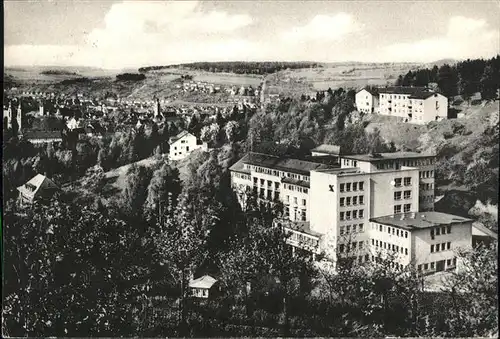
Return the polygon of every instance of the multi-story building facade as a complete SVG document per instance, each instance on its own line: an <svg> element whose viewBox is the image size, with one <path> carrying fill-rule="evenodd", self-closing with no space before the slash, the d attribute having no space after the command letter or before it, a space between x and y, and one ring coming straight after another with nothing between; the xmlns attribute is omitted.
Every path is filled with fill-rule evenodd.
<svg viewBox="0 0 500 339"><path fill-rule="evenodd" d="M445 119L448 117L448 99L442 95L424 87L388 87L379 89L379 114L400 117L408 122L420 124L424 124L433 121Z"/></svg>
<svg viewBox="0 0 500 339"><path fill-rule="evenodd" d="M310 176L309 174L311 170L322 168L328 168L325 164L302 160L281 158L269 155L257 153L248 153L230 168L232 187L237 193L240 204L245 205L248 197L248 193L254 192L260 201L268 202L277 201L281 201L284 206L284 215L286 219L293 221L309 221L309 208L310 204L309 199Z"/></svg>
<svg viewBox="0 0 500 339"><path fill-rule="evenodd" d="M444 96L428 88L422 87L386 87L375 90L363 89L356 93L356 104L358 111L365 113L380 113L378 114L398 117L407 122L418 124L424 124L433 121L437 121L448 118L448 99Z"/></svg>
<svg viewBox="0 0 500 339"><path fill-rule="evenodd" d="M353 257L360 263L373 260L377 257L375 252L381 249L399 251L400 257L394 264L401 266L414 264L429 273L438 266L440 270L444 259L446 269L455 266L454 258L435 256L428 259L424 247L427 240L426 230L432 227L443 227L451 223L454 228L454 240L445 239L445 245L434 245L444 249L450 241L457 247L467 247L472 241L469 220L448 214L433 212L434 170L434 156L413 152L400 152L365 155L340 155L340 167L291 159L285 159L254 153L249 154L231 167L232 186L239 194L240 203L244 204L245 192L255 191L262 200L280 199L285 205L285 219L276 221L291 233L288 244L315 254L325 251L338 255ZM385 234L378 231L380 225L384 225ZM457 225L467 224L464 230ZM387 226L394 227L388 234ZM441 229L433 234L443 234ZM402 226L397 226L400 220Z"/></svg>
<svg viewBox="0 0 500 339"><path fill-rule="evenodd" d="M405 213L374 218L370 218L369 236L371 240L370 247L372 260L378 260L375 258L390 258L393 263L401 268L411 264L415 266L419 272L428 273L456 268L457 263L455 251L459 249L467 249L472 247L472 224L473 220L448 214L436 212L419 212L417 213Z"/></svg>
<svg viewBox="0 0 500 339"><path fill-rule="evenodd" d="M414 152L398 152L396 153L366 154L362 155L343 155L340 163L342 168L355 167L359 167L363 172L372 173L383 170L399 170L404 167L413 167L418 168L419 186L419 211L431 211L434 209L435 161L435 156L431 155Z"/></svg>

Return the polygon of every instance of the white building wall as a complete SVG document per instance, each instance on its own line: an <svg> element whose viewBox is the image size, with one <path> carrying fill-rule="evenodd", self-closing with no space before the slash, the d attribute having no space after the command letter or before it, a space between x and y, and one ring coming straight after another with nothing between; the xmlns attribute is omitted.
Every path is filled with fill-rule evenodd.
<svg viewBox="0 0 500 339"><path fill-rule="evenodd" d="M231 185L237 196L240 204L243 208L246 206L246 201L248 193L252 191L252 184L251 175L249 174L231 171Z"/></svg>
<svg viewBox="0 0 500 339"><path fill-rule="evenodd" d="M291 221L309 221L310 219L309 210L310 202L309 192L309 188L304 187L287 183L283 183L282 186L283 187L281 200L285 206L285 208L288 208L288 216Z"/></svg>
<svg viewBox="0 0 500 339"><path fill-rule="evenodd" d="M411 108L408 112L413 115L409 121L416 124L423 124L425 123L424 116L424 100L422 99L410 99L410 104Z"/></svg>
<svg viewBox="0 0 500 339"><path fill-rule="evenodd" d="M394 207L397 205L401 205L401 212L404 212L404 204L410 204L410 210L407 212L417 212L419 209L419 189L419 184L418 169L409 169L407 170L380 172L371 173L369 186L370 188L369 194L370 204L370 217L379 217L394 214ZM401 192L401 200L394 200L394 192ZM404 191L411 191L411 198L407 199L404 199ZM411 178L411 185L405 185L404 180L406 178ZM396 185L397 179L401 179L401 186L397 187Z"/></svg>
<svg viewBox="0 0 500 339"><path fill-rule="evenodd" d="M423 119L424 123L437 120L446 119L447 117L448 102L447 98L440 94L437 93L432 96L424 100L424 115Z"/></svg>
<svg viewBox="0 0 500 339"><path fill-rule="evenodd" d="M445 269L454 267L454 265L448 265L448 260L453 261L456 256L455 251L460 248L469 249L472 247L472 222L464 223L451 225L451 233L443 234L442 229L446 229L446 226L441 226L432 228L434 231L434 239L432 239L431 232L431 228L419 229L412 232L414 236L414 250L412 254L416 266L421 265L422 271L436 271L436 262L443 260L445 260ZM435 250L437 244L446 244L447 242L451 242L451 248L431 253L431 245L434 245ZM441 228L440 235L436 234L436 229ZM428 270L424 269L424 264L428 264ZM431 268L431 263L434 263L434 269Z"/></svg>
<svg viewBox="0 0 500 339"><path fill-rule="evenodd" d="M204 145L198 145L197 140L195 136L189 134L176 141L170 145L169 156L171 160L180 160L186 158L193 151L200 148L203 148Z"/></svg>
<svg viewBox="0 0 500 339"><path fill-rule="evenodd" d="M321 234L326 234L333 231L334 235L338 235L338 229L336 228L338 221L338 192L337 177L332 174L314 171L311 171L310 184L310 229ZM333 186L334 192L330 191L330 185Z"/></svg>
<svg viewBox="0 0 500 339"><path fill-rule="evenodd" d="M359 112L368 113L376 113L378 104L378 99L377 97L373 95L365 89L364 89L355 94L355 101L357 109Z"/></svg>
<svg viewBox="0 0 500 339"><path fill-rule="evenodd" d="M380 223L370 222L369 233L370 255L375 257L380 255L382 258L393 257L397 263L406 266L410 264L412 260L412 236L411 231L402 229L397 227L379 224Z"/></svg>

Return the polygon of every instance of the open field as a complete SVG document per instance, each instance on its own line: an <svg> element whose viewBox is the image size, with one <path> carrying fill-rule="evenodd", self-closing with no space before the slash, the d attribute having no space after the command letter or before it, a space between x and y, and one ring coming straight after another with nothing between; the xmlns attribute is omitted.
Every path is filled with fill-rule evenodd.
<svg viewBox="0 0 500 339"><path fill-rule="evenodd" d="M165 69L157 71L150 71L146 73L146 76L155 75L173 75L179 77L182 75L191 75L194 81L206 82L218 85L234 86L240 86L242 85L247 86L251 85L255 87L259 85L263 78L262 76L250 74L219 73L197 70L190 70L182 68L173 68L169 69Z"/></svg>
<svg viewBox="0 0 500 339"><path fill-rule="evenodd" d="M55 83L63 80L72 79L76 77L87 77L91 78L102 77L113 77L122 72L118 70L108 70L86 67L48 67L8 67L4 69L4 74L10 75L23 82L32 82ZM45 71L59 71L62 73L67 72L67 74L41 74Z"/></svg>

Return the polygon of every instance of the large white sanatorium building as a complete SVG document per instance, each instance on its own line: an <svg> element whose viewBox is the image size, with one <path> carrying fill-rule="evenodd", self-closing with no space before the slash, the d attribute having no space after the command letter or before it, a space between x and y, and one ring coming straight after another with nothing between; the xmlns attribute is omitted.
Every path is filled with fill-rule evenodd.
<svg viewBox="0 0 500 339"><path fill-rule="evenodd" d="M411 152L391 153L356 155L339 155L340 164L334 165L326 164L317 157L310 161L282 158L250 152L231 167L231 182L241 204L245 204L249 193L254 192L258 197L259 202L266 203L278 200L284 204L284 218L278 221L292 234L288 241L293 247L310 252L315 256L326 249L340 255L353 257L360 262L377 260L382 256L391 254L394 265L401 267L411 264L425 273L453 268L457 264L453 250L459 247L472 247L472 220L434 211L434 155Z"/></svg>
<svg viewBox="0 0 500 339"><path fill-rule="evenodd" d="M398 117L404 119L404 121L417 124L424 124L433 121L437 121L448 118L448 99L444 96L425 87L385 87L387 88L369 89L363 89L357 92L355 101L358 111L365 113L378 113L378 114Z"/></svg>

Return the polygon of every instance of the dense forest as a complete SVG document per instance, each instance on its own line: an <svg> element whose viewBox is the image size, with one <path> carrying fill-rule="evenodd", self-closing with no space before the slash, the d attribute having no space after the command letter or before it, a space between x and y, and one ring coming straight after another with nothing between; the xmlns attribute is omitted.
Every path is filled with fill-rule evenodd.
<svg viewBox="0 0 500 339"><path fill-rule="evenodd" d="M426 86L430 83L436 83L441 93L450 98L459 94L465 100L470 99L475 93L480 92L482 99L488 100L496 97L497 91L500 87L500 54L495 57L487 60L479 59L461 61L456 64L451 66L447 64L440 67L435 66L431 69L426 68L414 71L410 71L404 75L400 75L396 81L395 86Z"/></svg>
<svg viewBox="0 0 500 339"><path fill-rule="evenodd" d="M119 81L140 81L146 79L146 77L144 74L140 73L122 73L124 74L120 74L116 75L116 80Z"/></svg>
<svg viewBox="0 0 500 339"><path fill-rule="evenodd" d="M45 71L41 71L40 74L45 75L67 75L76 76L80 75L78 73L64 70L43 70Z"/></svg>
<svg viewBox="0 0 500 339"><path fill-rule="evenodd" d="M255 74L259 75L268 74L287 69L314 68L321 67L320 64L313 62L195 62L195 63L171 65L165 66L152 66L139 68L139 72L145 72L173 68L179 68L179 67L192 70L200 70L212 72L220 72L242 74Z"/></svg>

